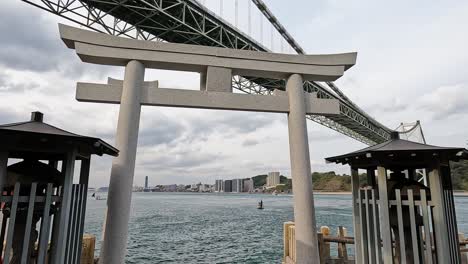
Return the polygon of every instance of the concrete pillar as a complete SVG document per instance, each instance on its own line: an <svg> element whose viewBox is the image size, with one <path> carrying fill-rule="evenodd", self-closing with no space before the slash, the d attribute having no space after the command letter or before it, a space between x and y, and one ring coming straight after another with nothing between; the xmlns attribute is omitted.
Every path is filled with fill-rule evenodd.
<svg viewBox="0 0 468 264"><path fill-rule="evenodd" d="M61 263L65 263L65 256L67 247L68 235L69 220L70 216L70 210L72 203L72 190L75 166L76 159L77 153L75 149L67 154L65 159L62 164L62 172L64 175L64 180L61 193L62 193L62 200L60 204L59 214L57 214L58 220L54 223L55 235L52 236L54 240L52 243L51 256L52 254L52 263L56 264Z"/></svg>
<svg viewBox="0 0 468 264"><path fill-rule="evenodd" d="M0 153L0 186L2 186L6 183L7 177L8 156L8 152L2 151Z"/></svg>
<svg viewBox="0 0 468 264"><path fill-rule="evenodd" d="M112 166L107 205L107 215L104 230L104 238L100 256L100 263L105 264L114 264L123 263L126 253L128 229L135 164L141 108L141 93L143 85L145 68L143 64L137 61L131 61L126 65L121 102L116 137L116 146L120 151L118 157L114 158Z"/></svg>
<svg viewBox="0 0 468 264"><path fill-rule="evenodd" d="M311 170L308 142L306 118L306 110L305 97L303 89L303 77L297 74L293 74L288 78L286 87L289 98L290 110L288 117L291 168L292 184L294 195L294 210L296 233L296 237L297 263L305 264L320 263L316 227Z"/></svg>

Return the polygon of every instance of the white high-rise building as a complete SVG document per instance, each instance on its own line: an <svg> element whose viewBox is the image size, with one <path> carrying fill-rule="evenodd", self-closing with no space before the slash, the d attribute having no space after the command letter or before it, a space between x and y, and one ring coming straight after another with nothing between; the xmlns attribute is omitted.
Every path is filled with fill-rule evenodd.
<svg viewBox="0 0 468 264"><path fill-rule="evenodd" d="M253 179L249 178L251 179L244 180L243 184L244 184L243 192L254 192L254 184Z"/></svg>
<svg viewBox="0 0 468 264"><path fill-rule="evenodd" d="M217 192L223 192L224 190L224 184L223 180L216 180L215 183L215 187L214 191Z"/></svg>
<svg viewBox="0 0 468 264"><path fill-rule="evenodd" d="M238 193L243 192L243 180L241 179L236 179L232 180L232 192L236 192Z"/></svg>
<svg viewBox="0 0 468 264"><path fill-rule="evenodd" d="M269 172L267 178L266 187L273 187L279 184L280 184L280 173L278 172Z"/></svg>

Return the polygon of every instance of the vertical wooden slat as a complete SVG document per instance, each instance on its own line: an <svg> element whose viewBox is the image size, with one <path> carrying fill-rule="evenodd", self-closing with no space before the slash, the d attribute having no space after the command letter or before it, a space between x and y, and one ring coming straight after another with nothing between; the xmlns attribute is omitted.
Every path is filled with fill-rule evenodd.
<svg viewBox="0 0 468 264"><path fill-rule="evenodd" d="M376 255L376 262L380 264L381 262L382 264L381 249L381 243L380 228L379 221L380 223L379 216L379 211L377 202L375 189L371 189L371 195L373 211L374 232L375 249Z"/></svg>
<svg viewBox="0 0 468 264"><path fill-rule="evenodd" d="M75 260L78 264L80 261L82 248L83 236L83 228L84 228L82 220L86 219L85 218L86 205L87 191L87 185L81 184L81 189L79 213L78 222L79 223L78 228L77 235L78 233L78 245Z"/></svg>
<svg viewBox="0 0 468 264"><path fill-rule="evenodd" d="M433 263L432 258L432 246L431 237L430 226L428 208L426 192L426 190L422 189L420 190L421 200L421 207L423 215L424 233L425 249L426 263L431 264Z"/></svg>
<svg viewBox="0 0 468 264"><path fill-rule="evenodd" d="M9 153L5 151L0 151L0 186L5 186L7 178L7 173L8 159Z"/></svg>
<svg viewBox="0 0 468 264"><path fill-rule="evenodd" d="M57 239L56 241L54 253L52 257L54 263L64 263L67 237L68 221L70 217L71 193L72 189L74 168L76 157L76 149L66 154L65 162L64 181L62 193L62 201L60 205L60 219L59 219Z"/></svg>
<svg viewBox="0 0 468 264"><path fill-rule="evenodd" d="M65 252L65 257L66 263L68 263L72 264L71 261L71 253L73 249L74 245L73 235L74 227L74 218L76 210L76 208L75 204L77 193L76 195L77 190L76 185L72 185L72 189L71 200L69 211L70 211L70 215L68 223L67 236L66 243L67 241Z"/></svg>
<svg viewBox="0 0 468 264"><path fill-rule="evenodd" d="M15 227L16 215L17 211L18 201L20 189L20 183L16 183L14 187L14 190L12 203L11 207L10 218L8 226L8 230L7 234L5 251L3 264L8 264L10 260L10 254L12 247L13 236Z"/></svg>
<svg viewBox="0 0 468 264"><path fill-rule="evenodd" d="M369 190L365 189L364 191L365 193L365 197L364 195L365 201L366 221L368 244L367 242L368 247L369 257L369 263L372 264L376 263L375 256L374 246L375 244L374 239L374 235L373 230L374 232L373 220L373 216L371 208L369 202Z"/></svg>
<svg viewBox="0 0 468 264"><path fill-rule="evenodd" d="M44 264L45 262L46 255L48 246L50 226L50 211L52 200L53 184L49 183L47 187L45 205L44 203L44 208L42 220L41 222L40 233L38 249L38 258L37 263L40 264Z"/></svg>
<svg viewBox="0 0 468 264"><path fill-rule="evenodd" d="M360 236L361 230L361 223L359 211L359 206L357 202L360 188L359 183L359 178L358 169L355 168L351 168L352 193L352 203L353 219L353 223L355 238L355 253L356 263L362 263L363 256L362 247L362 241Z"/></svg>
<svg viewBox="0 0 468 264"><path fill-rule="evenodd" d="M381 222L381 233L383 244L383 253L382 251L383 262L386 264L393 264L393 251L391 230L390 221L389 206L387 184L387 175L385 167L378 167L378 176L379 198Z"/></svg>
<svg viewBox="0 0 468 264"><path fill-rule="evenodd" d="M398 228L399 236L399 242L400 256L401 262L399 263L405 264L407 263L406 258L406 249L404 233L403 213L402 208L401 192L400 189L396 189L395 192L396 196L397 208Z"/></svg>
<svg viewBox="0 0 468 264"><path fill-rule="evenodd" d="M60 202L55 202L55 212L53 215L50 246L50 256L54 256L56 251L56 242L58 238L58 230L59 230L61 210L60 211L59 205L61 204L61 200ZM58 186L58 187L54 189L54 195L58 197L62 200L63 190L63 186ZM63 161L62 163L62 167L66 165ZM62 168L62 171L66 169Z"/></svg>
<svg viewBox="0 0 468 264"><path fill-rule="evenodd" d="M2 241L2 243L0 243L0 258L4 257L3 256L3 249L4 245L3 241L5 240L6 233L5 235L7 223L7 217L2 210L1 217L2 217L2 221L0 233L0 241ZM0 199L2 198L3 194L3 186L0 186Z"/></svg>
<svg viewBox="0 0 468 264"><path fill-rule="evenodd" d="M429 177L431 200L434 206L432 210L433 220L433 227L435 235L435 246L437 254L436 253L439 264L448 261L452 262L450 248L450 243L448 237L448 229L446 219L444 213L444 202L443 191L440 172L440 165L438 164L429 170Z"/></svg>
<svg viewBox="0 0 468 264"><path fill-rule="evenodd" d="M81 218L82 206L83 186L82 184L78 184L78 194L76 203L77 205L77 209L76 207L77 212L75 218L76 225L75 228L75 234L74 238L75 242L75 246L73 250L73 254L72 263L78 263L78 255L79 247L81 247L80 241L79 237L83 235L80 234L80 231Z"/></svg>
<svg viewBox="0 0 468 264"><path fill-rule="evenodd" d="M79 183L83 185L84 193L82 199L82 205L80 223L79 238L78 257L80 260L81 256L82 250L82 245L84 229L84 225L86 212L87 200L87 194L89 177L90 167L91 158L90 157L87 159L82 159L81 163L80 174L80 181Z"/></svg>
<svg viewBox="0 0 468 264"><path fill-rule="evenodd" d="M442 187L444 191L445 197L444 195L445 200L444 209L448 229L450 235L449 240L451 247L451 255L453 259L453 262L458 263L461 261L461 256L458 237L458 229L456 219L456 214L454 201L453 196L453 188L449 163L441 165L441 175Z"/></svg>
<svg viewBox="0 0 468 264"><path fill-rule="evenodd" d="M22 249L21 264L27 264L29 261L31 257L29 253L30 253L30 249L29 249L31 237L31 233L33 217L34 209L36 194L37 187L37 183L32 183L31 188L28 207L26 223L24 238L23 245Z"/></svg>
<svg viewBox="0 0 468 264"><path fill-rule="evenodd" d="M362 190L360 188L359 191L358 197L359 203L359 211L361 226L361 231L359 235L360 235L361 239L361 248L363 257L361 262L365 264L369 263L369 256L368 245L369 243L367 235L367 227L368 223L366 221L366 217L367 215L365 209L365 205L363 202Z"/></svg>
<svg viewBox="0 0 468 264"><path fill-rule="evenodd" d="M419 264L420 257L419 256L419 249L417 230L416 231L417 225L415 215L415 211L414 200L413 191L412 189L408 189L408 199L409 207L410 221L412 242L413 262L415 264Z"/></svg>

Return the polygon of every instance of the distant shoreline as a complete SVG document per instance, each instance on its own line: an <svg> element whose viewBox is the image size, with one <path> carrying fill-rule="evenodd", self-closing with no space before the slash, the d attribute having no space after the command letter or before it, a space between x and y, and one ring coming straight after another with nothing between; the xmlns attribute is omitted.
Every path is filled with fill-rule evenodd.
<svg viewBox="0 0 468 264"><path fill-rule="evenodd" d="M314 191L314 194L323 195L351 195L352 193L353 192L341 191L334 191L336 192L329 191L331 192L327 191Z"/></svg>

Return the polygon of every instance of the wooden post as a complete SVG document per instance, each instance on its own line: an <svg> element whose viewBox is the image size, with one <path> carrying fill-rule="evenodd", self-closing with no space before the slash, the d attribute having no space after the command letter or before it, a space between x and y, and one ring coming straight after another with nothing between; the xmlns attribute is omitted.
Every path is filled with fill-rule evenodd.
<svg viewBox="0 0 468 264"><path fill-rule="evenodd" d="M444 213L444 193L440 176L440 164L438 164L430 169L429 174L429 183L431 194L431 200L434 206L432 212L433 218L433 222L435 234L435 245L437 256L438 263L443 263L451 259L450 249L448 237L448 232L446 219Z"/></svg>
<svg viewBox="0 0 468 264"><path fill-rule="evenodd" d="M283 234L284 252L283 261L285 262L287 261L287 257L289 257L291 253L290 251L291 237L290 226L294 226L294 222L285 222L283 225Z"/></svg>
<svg viewBox="0 0 468 264"><path fill-rule="evenodd" d="M8 152L4 151L1 151L0 154L0 186L4 186L5 182L6 184L7 176L8 156L9 155Z"/></svg>
<svg viewBox="0 0 468 264"><path fill-rule="evenodd" d="M348 260L348 257L346 243L338 243L338 257L343 260L346 261ZM339 226L338 229L338 236L339 238L343 238L347 236L347 229L342 226Z"/></svg>
<svg viewBox="0 0 468 264"><path fill-rule="evenodd" d="M461 264L468 264L468 257L466 252L461 252ZM465 237L464 233L459 233L458 236L460 242L464 242L465 241ZM466 245L461 245L460 248L462 249L466 249Z"/></svg>
<svg viewBox="0 0 468 264"><path fill-rule="evenodd" d="M363 258L362 253L362 243L360 235L361 233L361 217L359 213L359 207L357 201L359 194L360 190L358 168L351 168L352 191L352 200L353 208L352 206L353 216L353 222L355 238L355 253L356 263L362 263Z"/></svg>
<svg viewBox="0 0 468 264"><path fill-rule="evenodd" d="M321 257L321 258L325 259L325 261L330 258L330 242L325 242L325 240L322 246ZM321 226L320 229L321 234L325 237L329 236L330 234L330 228L327 226Z"/></svg>
<svg viewBox="0 0 468 264"><path fill-rule="evenodd" d="M325 244L322 232L317 234L318 239L319 253L320 260L320 264L325 264L326 262L325 253L324 244Z"/></svg>
<svg viewBox="0 0 468 264"><path fill-rule="evenodd" d="M379 196L381 228L381 232L383 243L383 250L382 255L384 264L393 264L393 252L392 237L390 221L389 208L388 192L387 185L387 173L385 167L378 167L378 182Z"/></svg>

